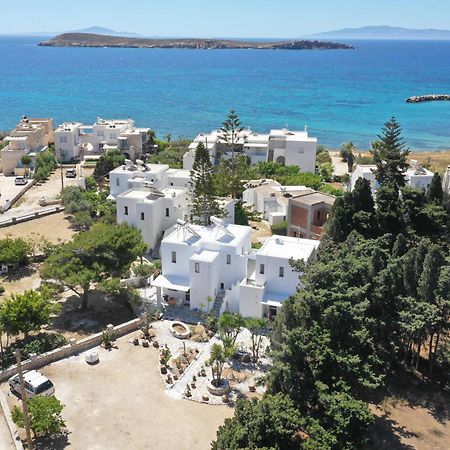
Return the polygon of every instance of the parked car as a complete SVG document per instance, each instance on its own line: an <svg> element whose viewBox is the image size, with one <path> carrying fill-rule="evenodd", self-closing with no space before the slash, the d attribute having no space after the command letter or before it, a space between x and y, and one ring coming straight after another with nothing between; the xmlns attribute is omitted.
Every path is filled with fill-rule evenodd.
<svg viewBox="0 0 450 450"><path fill-rule="evenodd" d="M31 397L39 395L44 396L50 396L54 394L55 390L53 383L46 377L39 372L35 370L29 371L24 371L23 375L26 394ZM11 391L14 391L20 394L20 387L19 374L16 374L8 380Z"/></svg>
<svg viewBox="0 0 450 450"><path fill-rule="evenodd" d="M66 178L76 178L77 175L76 170L75 168L70 168L72 169L67 169L65 173Z"/></svg>
<svg viewBox="0 0 450 450"><path fill-rule="evenodd" d="M23 176L17 176L15 179L15 185L26 185L27 183L27 179Z"/></svg>

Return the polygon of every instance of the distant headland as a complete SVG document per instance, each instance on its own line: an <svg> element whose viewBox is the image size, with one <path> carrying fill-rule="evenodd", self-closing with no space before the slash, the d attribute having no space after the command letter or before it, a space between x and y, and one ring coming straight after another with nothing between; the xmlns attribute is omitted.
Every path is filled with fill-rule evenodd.
<svg viewBox="0 0 450 450"><path fill-rule="evenodd" d="M260 42L214 39L196 39L192 38L182 39L152 39L123 37L104 35L85 33L66 33L38 44L39 46L60 47L103 47L126 48L175 48L198 49L246 49L289 50L322 50L353 49L353 46L346 44L313 40L295 40L279 42Z"/></svg>

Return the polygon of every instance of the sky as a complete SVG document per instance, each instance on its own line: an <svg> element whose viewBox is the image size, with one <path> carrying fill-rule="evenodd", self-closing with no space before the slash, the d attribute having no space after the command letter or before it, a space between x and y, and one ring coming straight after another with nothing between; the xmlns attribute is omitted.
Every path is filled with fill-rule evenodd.
<svg viewBox="0 0 450 450"><path fill-rule="evenodd" d="M135 32L145 36L178 37L299 37L318 32L369 25L387 25L414 28L429 28L450 29L450 0L444 0L226 0L38 0L22 0L18 2L10 0L1 0L1 34L28 32L63 32L95 26L100 26L119 31Z"/></svg>

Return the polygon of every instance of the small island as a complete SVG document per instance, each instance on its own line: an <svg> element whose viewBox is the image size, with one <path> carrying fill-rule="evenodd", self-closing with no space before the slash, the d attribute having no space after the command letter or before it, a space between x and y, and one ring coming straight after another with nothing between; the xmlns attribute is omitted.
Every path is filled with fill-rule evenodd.
<svg viewBox="0 0 450 450"><path fill-rule="evenodd" d="M296 40L284 41L262 42L226 40L216 39L196 39L192 38L180 39L151 39L122 37L84 33L66 33L55 37L47 41L39 43L38 46L59 47L101 47L124 48L174 48L197 49L255 49L278 50L324 50L353 49L353 46L346 44L313 40Z"/></svg>

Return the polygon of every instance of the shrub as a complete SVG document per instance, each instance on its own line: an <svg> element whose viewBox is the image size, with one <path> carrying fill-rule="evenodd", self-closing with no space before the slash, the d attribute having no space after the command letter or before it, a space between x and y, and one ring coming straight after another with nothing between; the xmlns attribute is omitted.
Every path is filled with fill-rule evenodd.
<svg viewBox="0 0 450 450"><path fill-rule="evenodd" d="M49 436L59 434L65 427L65 423L62 418L61 414L64 406L59 400L52 396L38 396L27 399L27 403L29 412L30 426L35 436ZM15 424L20 427L24 428L24 415L22 410L15 405L12 412L12 419Z"/></svg>
<svg viewBox="0 0 450 450"><path fill-rule="evenodd" d="M274 235L287 236L287 229L288 225L287 221L284 221L280 223L272 226L271 228L272 232Z"/></svg>

